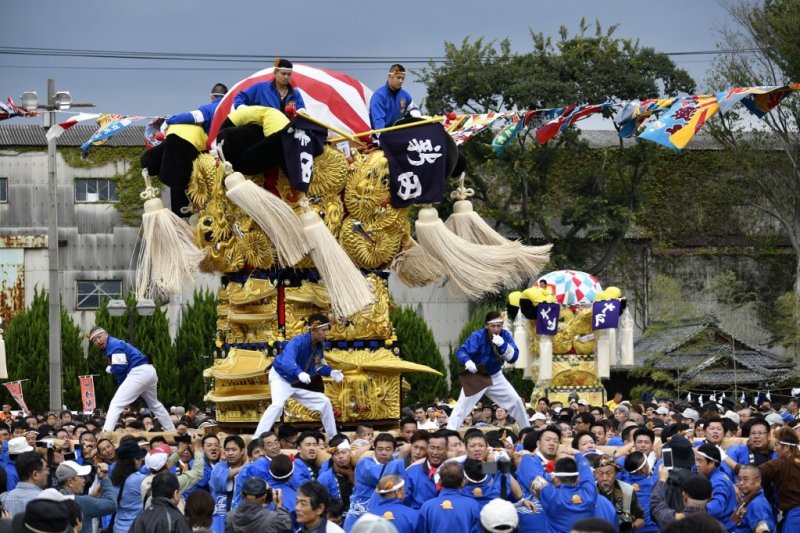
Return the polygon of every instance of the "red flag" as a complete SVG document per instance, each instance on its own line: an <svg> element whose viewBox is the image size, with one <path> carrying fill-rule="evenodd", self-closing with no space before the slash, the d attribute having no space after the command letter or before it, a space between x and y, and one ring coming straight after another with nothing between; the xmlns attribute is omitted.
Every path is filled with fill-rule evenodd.
<svg viewBox="0 0 800 533"><path fill-rule="evenodd" d="M93 380L93 376L89 375L87 376L79 376L81 392L81 397L83 405L83 412L92 412L95 410L96 406L95 392Z"/></svg>
<svg viewBox="0 0 800 533"><path fill-rule="evenodd" d="M20 407L26 414L30 412L24 400L22 391L21 386L21 381L15 381L13 382L8 382L4 383L9 392L14 399Z"/></svg>

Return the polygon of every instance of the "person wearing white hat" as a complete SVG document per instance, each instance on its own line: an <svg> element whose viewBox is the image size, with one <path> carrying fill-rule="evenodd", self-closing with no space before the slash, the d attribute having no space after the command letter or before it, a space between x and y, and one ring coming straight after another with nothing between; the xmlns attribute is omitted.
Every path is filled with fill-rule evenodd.
<svg viewBox="0 0 800 533"><path fill-rule="evenodd" d="M175 429L174 425L166 409L157 397L157 388L158 378L155 368L151 363L149 358L131 344L111 336L103 328L96 326L91 329L87 335L88 340L100 350L108 359L109 365L106 370L113 375L116 382L119 386L110 403L102 431L113 432L125 407L131 405L140 397L144 400L150 410L157 416L165 431L171 431Z"/></svg>
<svg viewBox="0 0 800 533"><path fill-rule="evenodd" d="M80 465L73 461L65 461L59 465L56 471L56 476L61 494L72 497L81 509L83 516L81 533L89 533L93 532L93 520L115 512L117 507L117 492L108 477L109 467L105 464L101 464L96 468L97 476L100 486L100 494L96 497L83 494L87 477L92 471L92 465Z"/></svg>
<svg viewBox="0 0 800 533"><path fill-rule="evenodd" d="M536 412L529 418L529 422L530 422L536 430L544 426L547 418L544 414L540 412Z"/></svg>
<svg viewBox="0 0 800 533"><path fill-rule="evenodd" d="M19 481L19 478L16 467L16 459L18 455L27 452L33 451L35 449L28 444L26 437L22 436L12 438L8 442L8 453L9 459L6 463L2 464L6 471L7 481L7 491L10 491L14 489Z"/></svg>
<svg viewBox="0 0 800 533"><path fill-rule="evenodd" d="M480 513L480 523L484 531L488 533L512 533L518 531L519 520L519 516L516 509L512 503L499 498L495 498L485 505Z"/></svg>
<svg viewBox="0 0 800 533"><path fill-rule="evenodd" d="M496 404L506 409L520 425L520 430L529 427L524 403L513 387L503 375L502 369L505 363L515 363L520 353L510 333L502 328L503 318L499 312L491 311L485 317L484 327L472 333L456 352L457 359L471 375L478 373L478 365L484 366L491 379L491 385L467 397L462 387L456 406L452 410L446 429L458 430L466 416L481 398L485 394Z"/></svg>

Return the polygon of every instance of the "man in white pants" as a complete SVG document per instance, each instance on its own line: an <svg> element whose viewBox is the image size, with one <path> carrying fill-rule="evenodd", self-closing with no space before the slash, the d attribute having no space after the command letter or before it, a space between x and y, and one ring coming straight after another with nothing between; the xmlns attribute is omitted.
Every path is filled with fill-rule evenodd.
<svg viewBox="0 0 800 533"><path fill-rule="evenodd" d="M484 328L473 332L456 352L456 356L469 372L474 374L478 372L478 365L484 365L487 373L491 378L493 384L472 395L466 397L463 387L458 400L451 414L447 425L447 429L458 430L467 414L469 414L481 397L485 394L494 402L508 411L515 419L521 429L526 428L529 424L523 401L502 373L502 368L505 362L514 363L518 357L519 351L510 332L502 329L503 321L502 315L494 310L486 314Z"/></svg>
<svg viewBox="0 0 800 533"><path fill-rule="evenodd" d="M317 374L331 377L337 384L343 380L343 373L328 366L324 360L324 344L330 329L329 319L320 314L313 314L308 317L308 332L294 337L287 344L281 353L277 356L269 373L269 381L271 393L271 404L264 413L255 431L255 438L270 430L277 419L281 416L286 400L292 398L307 408L320 412L323 426L328 440L338 433L331 403L324 393L316 392L293 386L297 381L308 385L312 381L311 377Z"/></svg>
<svg viewBox="0 0 800 533"><path fill-rule="evenodd" d="M98 349L102 350L109 360L109 366L105 369L113 375L119 387L113 397L109 406L103 431L109 432L113 431L121 413L126 406L131 404L141 397L160 422L164 431L170 431L175 429L174 425L168 412L157 397L157 387L158 379L155 369L148 358L132 345L119 339L110 336L103 328L94 326L86 336Z"/></svg>

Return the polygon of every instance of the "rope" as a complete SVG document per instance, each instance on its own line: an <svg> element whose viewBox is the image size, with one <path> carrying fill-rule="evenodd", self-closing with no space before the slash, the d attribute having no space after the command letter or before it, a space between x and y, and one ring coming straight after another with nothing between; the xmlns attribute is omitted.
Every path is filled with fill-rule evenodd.
<svg viewBox="0 0 800 533"><path fill-rule="evenodd" d="M234 171L231 163L226 160L224 156L223 149L224 140L221 140L216 146L214 153L217 159L223 163L224 172L225 176L231 175Z"/></svg>
<svg viewBox="0 0 800 533"><path fill-rule="evenodd" d="M146 168L142 170L142 175L144 179L145 183L145 190L140 193L140 198L145 201L157 198L161 192L157 188L153 187L151 178L150 178L148 170Z"/></svg>
<svg viewBox="0 0 800 533"><path fill-rule="evenodd" d="M310 211L310 202L308 198L305 193L302 193L299 202L298 202L304 213Z"/></svg>
<svg viewBox="0 0 800 533"><path fill-rule="evenodd" d="M459 179L459 185L455 190L451 192L449 196L451 200L457 200L462 201L467 199L475 194L473 188L464 188L464 173L462 173Z"/></svg>

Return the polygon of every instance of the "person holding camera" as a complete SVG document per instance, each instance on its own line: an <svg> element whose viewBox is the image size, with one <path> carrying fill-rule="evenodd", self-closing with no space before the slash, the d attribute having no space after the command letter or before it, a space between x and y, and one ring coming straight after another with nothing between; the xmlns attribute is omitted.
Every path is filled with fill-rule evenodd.
<svg viewBox="0 0 800 533"><path fill-rule="evenodd" d="M102 464L96 467L96 474L100 487L101 494L97 497L84 494L84 489L87 482L87 477L92 473L93 467L89 465L80 465L73 461L65 461L58 466L55 473L59 483L59 491L63 494L72 497L81 510L83 516L81 533L89 533L93 532L93 519L114 513L117 508L117 492L114 488L108 476L108 465Z"/></svg>
<svg viewBox="0 0 800 533"><path fill-rule="evenodd" d="M291 531L293 523L289 511L283 504L282 490L278 489L271 489L266 481L258 477L254 476L247 478L242 488L242 504L228 512L225 521L225 533L248 533L254 531L269 533L282 533ZM274 512L266 507L272 502L275 507Z"/></svg>

